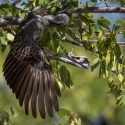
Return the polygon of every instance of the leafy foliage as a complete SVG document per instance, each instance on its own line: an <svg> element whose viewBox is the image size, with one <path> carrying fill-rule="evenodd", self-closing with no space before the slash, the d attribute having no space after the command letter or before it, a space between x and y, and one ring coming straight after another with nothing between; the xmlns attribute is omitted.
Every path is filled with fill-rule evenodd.
<svg viewBox="0 0 125 125"><path fill-rule="evenodd" d="M93 71L98 68L99 77L108 78L107 82L110 89L109 94L112 94L116 99L116 104L123 105L125 104L125 97L124 93L125 93L124 89L125 79L125 60L124 47L119 46L117 39L117 35L120 31L125 39L125 21L122 19L116 19L115 25L114 23L113 25L109 19L105 17L101 17L94 21L93 14L79 13L75 14L68 15L70 18L68 25L49 29L44 29L41 35L41 44L40 42L41 47L44 47L59 54L67 55L68 51L65 48L64 43L66 39L73 39L67 32L67 30L71 30L80 38L85 49L89 51L95 58L92 64L91 69ZM73 1L65 0L62 3L58 0L33 0L35 1L28 0L30 1L20 3L20 7L31 10L39 5L43 4L47 6L47 14L54 14L59 11L66 9L78 7L83 7L82 3L77 0L71 0ZM73 82L71 77L70 72L65 65L58 61L51 61L49 62L55 73L58 82L62 91L65 89L65 86L69 88L73 87ZM81 120L79 119L73 114L71 112L64 109L65 110L60 110L59 115L63 119L65 120L60 122L60 117L57 123L53 123L58 125L64 123L68 125L82 125ZM4 16L24 17L26 13L23 13L12 5L7 3L0 5L0 9L1 17ZM12 42L14 38L14 36L6 31L2 28L0 28L0 47L2 48L2 52L4 52L8 44L7 41ZM9 114L4 111L1 114L1 122L0 120L1 125L5 122L9 122ZM90 7L97 5L98 0L91 0L91 2L87 2L85 6ZM18 27L19 26L8 26L8 28L16 32ZM122 5L120 6L124 6L125 2L122 0L117 0ZM107 5L106 1L100 0L100 2L105 2L106 7ZM94 40L97 42L89 42ZM60 115L62 111L63 116ZM112 24L112 28L111 27Z"/></svg>
<svg viewBox="0 0 125 125"><path fill-rule="evenodd" d="M10 107L11 113L10 115L8 112L4 111L0 112L0 125L10 124L12 116L13 117L17 117L17 115L18 115L16 110L14 108Z"/></svg>

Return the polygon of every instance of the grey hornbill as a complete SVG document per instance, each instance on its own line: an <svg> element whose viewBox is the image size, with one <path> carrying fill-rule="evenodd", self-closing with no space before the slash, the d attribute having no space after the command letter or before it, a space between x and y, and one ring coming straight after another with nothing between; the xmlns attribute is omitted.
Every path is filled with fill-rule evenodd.
<svg viewBox="0 0 125 125"><path fill-rule="evenodd" d="M41 48L37 43L38 37L40 36L40 32L45 28L53 26L62 26L67 24L69 20L69 17L65 14L49 15L44 15L37 11L35 10L34 10L29 13L26 16L19 27L19 28L15 37L14 40L13 44L9 53L7 56L3 66L3 73L8 85L12 90L14 94L15 92L16 98L20 100L19 101L20 106L24 106L23 105L24 102L25 112L27 116L29 113L28 109L29 107L29 102L31 102L31 108L33 117L36 118L37 116L37 105L40 112L41 117L45 119L45 110L47 109L48 113L52 118L53 114L53 107L58 112L59 108L57 96L61 96L61 93L53 72L51 68L46 62L46 58Z"/></svg>

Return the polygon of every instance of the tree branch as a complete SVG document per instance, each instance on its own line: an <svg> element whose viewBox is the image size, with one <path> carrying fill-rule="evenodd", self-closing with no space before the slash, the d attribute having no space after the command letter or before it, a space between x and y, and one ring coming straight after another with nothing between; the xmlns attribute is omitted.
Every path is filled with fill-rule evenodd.
<svg viewBox="0 0 125 125"><path fill-rule="evenodd" d="M83 44L83 43L80 37L78 37L75 33L68 29L66 32L69 36L71 36L74 40L79 42L79 43Z"/></svg>
<svg viewBox="0 0 125 125"><path fill-rule="evenodd" d="M68 14L77 13L125 13L125 8L123 7L119 8L121 7L102 7L104 8L100 7L84 7L80 8L76 8L66 9L58 12L58 15L60 13L64 13L70 15Z"/></svg>
<svg viewBox="0 0 125 125"><path fill-rule="evenodd" d="M84 47L83 44L82 44L78 42L72 41L68 39L65 39L64 42L75 45L75 46L79 46Z"/></svg>
<svg viewBox="0 0 125 125"><path fill-rule="evenodd" d="M0 27L4 27L8 25L20 25L21 23L24 19L24 18L10 17L2 17L4 18L0 18ZM32 13L36 13L35 14L43 16L46 12L46 8L47 10L46 6L42 5L40 6L39 6L32 10ZM17 9L19 9L18 7Z"/></svg>
<svg viewBox="0 0 125 125"><path fill-rule="evenodd" d="M4 27L8 25L20 25L24 18L10 17L3 17L5 18L0 18L0 27Z"/></svg>
<svg viewBox="0 0 125 125"><path fill-rule="evenodd" d="M75 8L67 9L60 11L57 13L55 14L60 14L64 13L65 14L80 13L125 13L125 9L124 7L120 8L121 7L106 7L102 8L96 7L84 7L80 8ZM5 18L0 18L0 27L2 27L8 25L20 25L23 19L24 18L10 17L3 17ZM41 5L41 9L40 7L35 8L33 11L39 14L40 14L41 11L39 12L36 11L42 9L45 11L46 11L46 8L42 6ZM50 15L45 15L48 16ZM44 11L43 13L45 13Z"/></svg>

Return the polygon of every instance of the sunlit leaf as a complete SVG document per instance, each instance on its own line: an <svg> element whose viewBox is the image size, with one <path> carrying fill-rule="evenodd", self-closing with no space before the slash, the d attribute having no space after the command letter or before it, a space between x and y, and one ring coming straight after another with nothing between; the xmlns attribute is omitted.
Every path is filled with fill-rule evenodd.
<svg viewBox="0 0 125 125"><path fill-rule="evenodd" d="M113 80L112 75L110 78L109 76L108 83L109 87L111 87L113 82Z"/></svg>
<svg viewBox="0 0 125 125"><path fill-rule="evenodd" d="M118 74L118 78L120 82L122 82L124 78L122 74Z"/></svg>
<svg viewBox="0 0 125 125"><path fill-rule="evenodd" d="M14 40L14 36L12 34L8 33L7 35L7 39L10 41L13 41Z"/></svg>
<svg viewBox="0 0 125 125"><path fill-rule="evenodd" d="M7 46L7 40L5 36L4 36L0 38L0 40L2 48L2 52L4 52Z"/></svg>
<svg viewBox="0 0 125 125"><path fill-rule="evenodd" d="M124 93L122 94L119 96L118 96L116 104L121 105L125 105L125 94Z"/></svg>
<svg viewBox="0 0 125 125"><path fill-rule="evenodd" d="M65 90L65 86L63 82L59 80L57 80L59 86L61 91L64 91Z"/></svg>
<svg viewBox="0 0 125 125"><path fill-rule="evenodd" d="M110 54L107 54L106 59L106 64L107 66L110 62Z"/></svg>
<svg viewBox="0 0 125 125"><path fill-rule="evenodd" d="M93 71L99 64L99 59L97 57L92 63L91 70Z"/></svg>

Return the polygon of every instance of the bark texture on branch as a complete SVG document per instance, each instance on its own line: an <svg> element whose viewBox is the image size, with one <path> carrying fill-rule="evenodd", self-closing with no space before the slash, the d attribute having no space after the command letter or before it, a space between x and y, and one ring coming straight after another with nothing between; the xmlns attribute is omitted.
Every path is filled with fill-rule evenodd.
<svg viewBox="0 0 125 125"><path fill-rule="evenodd" d="M59 12L58 13L72 14L73 13L125 13L125 8L123 7L102 7L104 8L98 7L83 7L81 8L76 8L66 9Z"/></svg>
<svg viewBox="0 0 125 125"><path fill-rule="evenodd" d="M67 9L60 11L57 13L55 14L63 14L61 13L65 14L70 15L68 14L77 13L123 13L121 14L125 13L125 8L123 7L119 8L121 7L102 7L104 8L98 7L84 7L80 8L75 8ZM11 17L3 17L5 18L0 18L0 27L6 26L9 25L20 25L23 20L23 18ZM32 12L36 13L38 15L43 15L44 13L45 12L41 13L39 12L41 12L40 7L40 6L36 7ZM50 16L51 15L45 15L49 20Z"/></svg>
<svg viewBox="0 0 125 125"><path fill-rule="evenodd" d="M5 18L0 18L0 27L3 27L9 25L20 25L23 20L23 18L11 17L3 17Z"/></svg>

